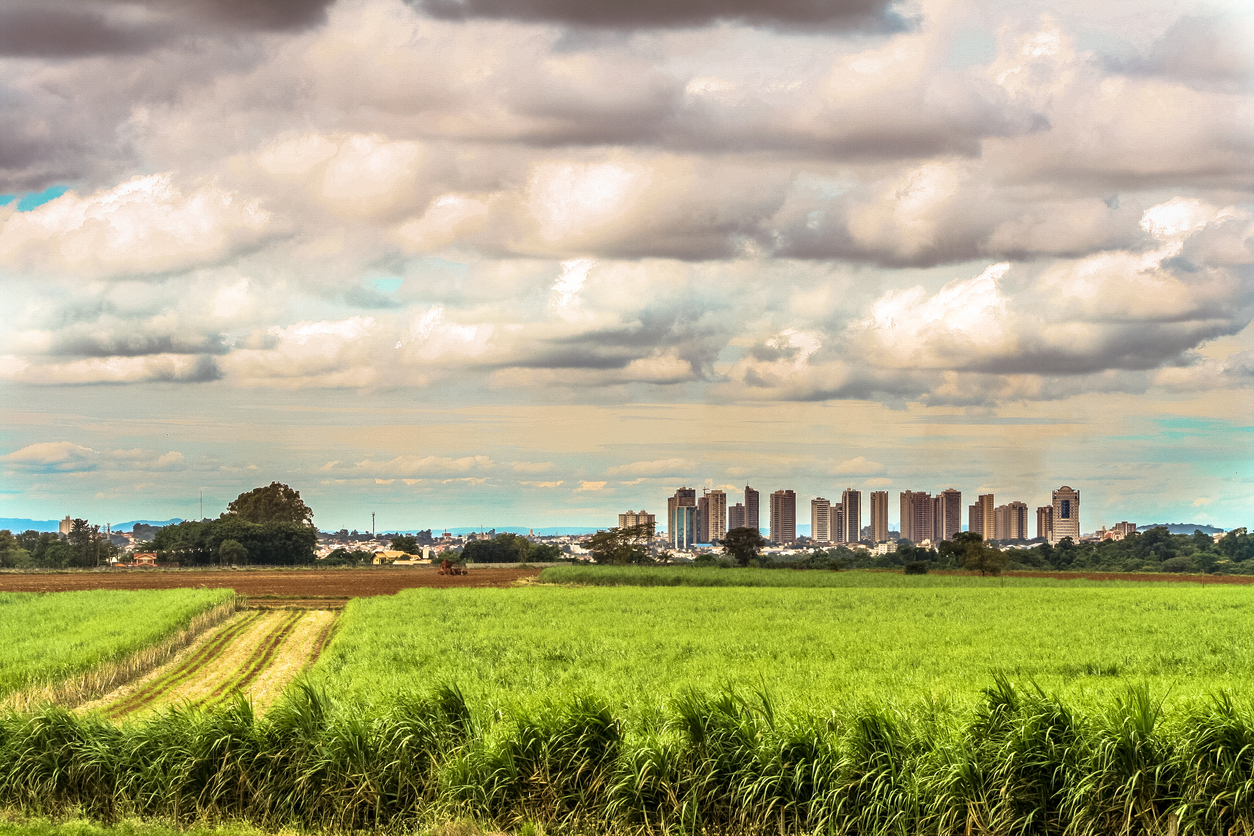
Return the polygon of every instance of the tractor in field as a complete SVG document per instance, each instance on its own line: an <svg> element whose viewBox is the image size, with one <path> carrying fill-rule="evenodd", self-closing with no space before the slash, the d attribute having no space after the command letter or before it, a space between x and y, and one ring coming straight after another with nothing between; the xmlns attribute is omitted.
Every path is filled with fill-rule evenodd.
<svg viewBox="0 0 1254 836"><path fill-rule="evenodd" d="M456 576L468 574L467 570L464 565L455 563L445 558L438 569L438 574L443 575L452 575Z"/></svg>

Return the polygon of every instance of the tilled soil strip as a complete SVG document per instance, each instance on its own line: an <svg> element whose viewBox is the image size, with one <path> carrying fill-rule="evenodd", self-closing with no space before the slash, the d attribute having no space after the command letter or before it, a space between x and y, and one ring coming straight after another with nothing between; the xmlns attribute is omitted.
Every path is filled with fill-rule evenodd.
<svg viewBox="0 0 1254 836"><path fill-rule="evenodd" d="M199 699L189 703L189 707L197 709L214 706L230 694L244 689L270 661L278 648L290 634L305 614L303 610L285 611L285 617L253 650L252 654L229 676L221 678L218 684L211 692Z"/></svg>
<svg viewBox="0 0 1254 836"><path fill-rule="evenodd" d="M313 663L338 619L338 613L324 610L309 610L282 645L272 660L249 685L248 693L257 711L264 711L278 699L293 679Z"/></svg>
<svg viewBox="0 0 1254 836"><path fill-rule="evenodd" d="M260 613L253 613L228 621L216 634L209 636L202 645L174 667L157 675L146 683L140 683L137 688L121 700L106 707L106 714L114 720L140 708L178 687L195 675L203 665L212 661L227 649L238 635L260 619Z"/></svg>
<svg viewBox="0 0 1254 836"><path fill-rule="evenodd" d="M232 641L221 652L206 660L195 669L192 676L183 678L178 687L167 690L157 698L148 701L133 709L131 713L147 710L161 705L180 704L197 701L216 688L224 677L239 669L252 654L257 646L284 621L284 613L258 613L244 629L237 633Z"/></svg>
<svg viewBox="0 0 1254 836"><path fill-rule="evenodd" d="M338 623L338 619L337 615L334 614L328 619L313 643L311 651L306 662L306 666L312 666L319 658L329 643L335 627Z"/></svg>

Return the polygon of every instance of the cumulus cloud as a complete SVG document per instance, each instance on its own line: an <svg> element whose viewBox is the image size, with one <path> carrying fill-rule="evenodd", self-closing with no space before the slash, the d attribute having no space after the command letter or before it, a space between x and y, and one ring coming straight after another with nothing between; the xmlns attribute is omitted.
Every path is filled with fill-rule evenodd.
<svg viewBox="0 0 1254 836"><path fill-rule="evenodd" d="M9 214L0 227L0 263L19 271L66 273L87 277L165 273L217 262L257 243L273 230L271 216L257 204L210 183L186 192L174 183L171 173L133 178L110 189L83 196L70 192L32 211Z"/></svg>
<svg viewBox="0 0 1254 836"><path fill-rule="evenodd" d="M120 471L176 471L186 469L183 454L175 450L160 454L140 449L100 451L68 441L35 443L1 456L0 460L8 470L29 473L79 473L99 470Z"/></svg>
<svg viewBox="0 0 1254 836"><path fill-rule="evenodd" d="M640 461L628 464L611 467L607 469L607 474L619 476L638 476L653 477L682 475L693 471L693 464L686 459L678 458L668 458L648 461Z"/></svg>

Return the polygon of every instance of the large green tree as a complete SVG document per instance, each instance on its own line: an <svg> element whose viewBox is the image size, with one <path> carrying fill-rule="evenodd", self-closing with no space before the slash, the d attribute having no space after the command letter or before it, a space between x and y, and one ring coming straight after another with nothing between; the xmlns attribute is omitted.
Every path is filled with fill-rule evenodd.
<svg viewBox="0 0 1254 836"><path fill-rule="evenodd" d="M652 535L652 527L644 525L630 527L613 528L595 533L585 544L594 561L600 564L624 565L633 564L652 563L653 560L649 552L648 543Z"/></svg>
<svg viewBox="0 0 1254 836"><path fill-rule="evenodd" d="M722 540L723 552L734 559L741 566L748 566L750 562L759 556L761 548L765 546L767 542L758 529L750 527L733 528L725 534Z"/></svg>
<svg viewBox="0 0 1254 836"><path fill-rule="evenodd" d="M312 526L313 512L302 500L299 492L284 484L273 481L269 486L261 487L239 495L228 507L228 513L234 515L247 522L254 523L285 522L306 524Z"/></svg>
<svg viewBox="0 0 1254 836"><path fill-rule="evenodd" d="M1005 552L987 545L980 534L968 531L956 534L952 540L941 543L942 554L951 554L962 566L970 571L978 571L983 575L997 575L1007 566L1008 558Z"/></svg>

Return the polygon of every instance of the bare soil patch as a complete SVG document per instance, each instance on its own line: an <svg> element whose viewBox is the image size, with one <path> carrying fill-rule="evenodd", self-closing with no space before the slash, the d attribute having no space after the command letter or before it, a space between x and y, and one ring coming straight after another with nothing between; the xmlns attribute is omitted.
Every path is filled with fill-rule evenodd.
<svg viewBox="0 0 1254 836"><path fill-rule="evenodd" d="M0 592L53 592L89 589L114 589L229 588L257 603L257 599L304 599L319 607L330 606L330 600L393 594L409 588L475 588L508 587L521 580L539 576L540 569L475 567L465 576L441 576L435 567L418 567L363 569L237 569L116 570L16 573L0 572Z"/></svg>

